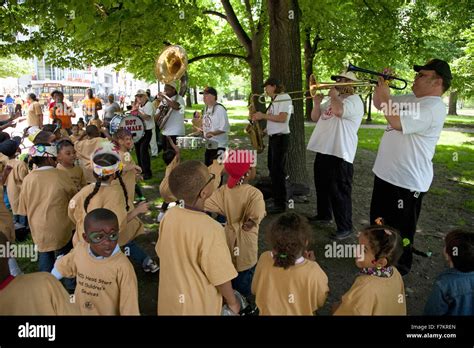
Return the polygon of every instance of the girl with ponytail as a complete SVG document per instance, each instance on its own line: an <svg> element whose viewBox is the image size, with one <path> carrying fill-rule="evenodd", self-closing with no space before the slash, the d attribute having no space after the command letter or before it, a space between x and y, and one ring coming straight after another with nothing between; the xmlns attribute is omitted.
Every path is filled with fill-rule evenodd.
<svg viewBox="0 0 474 348"><path fill-rule="evenodd" d="M267 234L267 242L272 250L263 253L258 261L252 284L252 292L256 297L256 304L260 311L260 315L313 315L317 309L322 307L325 302L329 292L327 276L315 260L314 252L308 250L312 230L305 217L295 213L288 213L281 216L268 227Z"/></svg>
<svg viewBox="0 0 474 348"><path fill-rule="evenodd" d="M144 233L143 224L137 216L148 211L148 205L145 201L134 207L129 206L128 192L121 176L123 165L116 147L109 140L104 140L91 156L91 160L95 182L86 186L78 193L73 197L69 203L69 216L76 225L76 232L73 239L74 245L83 241L84 225L84 220L87 213L95 209L102 208L108 209L114 212L118 217L120 233L118 243L123 249L125 254L141 265L146 272L156 272L159 268L153 260L133 241L137 236Z"/></svg>

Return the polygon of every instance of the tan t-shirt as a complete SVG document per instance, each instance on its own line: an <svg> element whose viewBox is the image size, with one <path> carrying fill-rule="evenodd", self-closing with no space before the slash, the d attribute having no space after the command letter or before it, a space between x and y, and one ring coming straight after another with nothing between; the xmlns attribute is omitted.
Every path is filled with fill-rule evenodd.
<svg viewBox="0 0 474 348"><path fill-rule="evenodd" d="M176 168L180 163L179 157L175 156L172 161L166 168L164 177L159 186L160 195L163 199L165 203L169 203L177 201L177 200L174 196L169 188L169 178L170 174L174 168Z"/></svg>
<svg viewBox="0 0 474 348"><path fill-rule="evenodd" d="M28 173L28 167L26 163L17 159L10 159L7 164L12 167L12 171L10 173L7 178L6 184L8 197L11 207L13 214L17 214L18 209L19 197L22 183L24 179Z"/></svg>
<svg viewBox="0 0 474 348"><path fill-rule="evenodd" d="M96 180L93 175L93 170L91 160L91 156L100 145L105 139L100 137L96 137L98 138L87 139L76 142L74 145L81 168L83 169L86 180L89 183L95 182Z"/></svg>
<svg viewBox="0 0 474 348"><path fill-rule="evenodd" d="M122 188L117 180L113 180L111 184L102 184L99 190L90 200L87 210L89 212L98 208L104 208L110 210L116 214L119 222L119 245L122 246L135 238L139 235L144 233L144 226L140 219L136 217L128 223L124 192ZM90 193L94 190L95 184L89 184L83 188L73 197L69 203L68 214L70 218L74 223L76 227L76 231L73 238L73 244L75 245L80 241L84 241L83 237L84 229L84 221L86 214L84 208L84 202Z"/></svg>
<svg viewBox="0 0 474 348"><path fill-rule="evenodd" d="M220 181L223 169L224 169L224 164L219 162L218 160L213 160L213 162L208 168L209 173L211 174L211 173L215 175L215 180L212 181L215 191L218 187L219 188Z"/></svg>
<svg viewBox="0 0 474 348"><path fill-rule="evenodd" d="M79 309L62 285L54 276L46 272L36 272L15 277L7 286L0 291L0 315L80 315Z"/></svg>
<svg viewBox="0 0 474 348"><path fill-rule="evenodd" d="M33 241L38 247L38 251L43 252L58 250L63 247L70 241L74 226L72 222L68 217L68 203L77 191L76 187L67 174L67 173L56 168L43 169L39 168L32 171L24 178L21 190L17 214L27 216L32 236Z"/></svg>
<svg viewBox="0 0 474 348"><path fill-rule="evenodd" d="M2 199L0 199L0 232L3 232L8 240L11 242L15 241L15 230L14 226L13 215L10 210L8 210L3 200L3 187L0 184L0 196Z"/></svg>
<svg viewBox="0 0 474 348"><path fill-rule="evenodd" d="M76 186L78 192L85 186L87 185L86 179L83 171L81 167L77 166L75 166L71 168L64 167L64 166L58 163L57 168L66 172Z"/></svg>
<svg viewBox="0 0 474 348"><path fill-rule="evenodd" d="M223 185L212 194L205 202L205 210L218 213L225 216L227 221L225 228L227 242L232 258L234 264L238 272L246 270L252 267L257 263L258 251L258 238L259 224L266 214L264 198L260 190L248 184L242 184L230 189L227 185ZM255 222L256 226L249 231L244 231L241 226L249 219Z"/></svg>
<svg viewBox="0 0 474 348"><path fill-rule="evenodd" d="M27 121L28 126L35 126L39 127L42 125L43 113L41 106L39 102L33 102L28 106Z"/></svg>
<svg viewBox="0 0 474 348"><path fill-rule="evenodd" d="M14 227L13 216L11 212L6 207L3 200L3 186L0 185L0 231L4 233L8 240L12 242L15 240L15 232ZM1 153L0 154L0 177L3 172L9 160L10 159Z"/></svg>
<svg viewBox="0 0 474 348"><path fill-rule="evenodd" d="M135 161L129 152L119 151L122 163L123 163L122 176L123 181L126 187L130 209L134 207L135 192L136 178L137 173Z"/></svg>
<svg viewBox="0 0 474 348"><path fill-rule="evenodd" d="M75 298L80 310L83 315L139 315L138 294L137 278L133 267L127 257L121 251L107 258L97 259L89 254L89 245L81 242L72 250L66 255L58 259L55 264L55 268L65 277L76 277L77 284L75 291Z"/></svg>
<svg viewBox="0 0 474 348"><path fill-rule="evenodd" d="M395 267L394 272L391 277L385 278L368 275L362 275L358 276L349 291L344 294L340 305L334 313L334 315L406 315L406 302L403 278Z"/></svg>
<svg viewBox="0 0 474 348"><path fill-rule="evenodd" d="M258 261L252 284L252 293L256 295L256 303L261 315L313 315L313 312L322 307L326 300L329 292L328 283L328 279L325 273L316 262L306 259L301 263L292 266L286 270L280 267L275 267L271 252L267 251L262 254Z"/></svg>
<svg viewBox="0 0 474 348"><path fill-rule="evenodd" d="M236 277L237 273L231 261L222 226L204 213L183 208L177 206L169 210L164 216L159 228L159 238L155 249L160 259L160 272L158 302L158 315L220 315L222 307L222 296L216 287Z"/></svg>

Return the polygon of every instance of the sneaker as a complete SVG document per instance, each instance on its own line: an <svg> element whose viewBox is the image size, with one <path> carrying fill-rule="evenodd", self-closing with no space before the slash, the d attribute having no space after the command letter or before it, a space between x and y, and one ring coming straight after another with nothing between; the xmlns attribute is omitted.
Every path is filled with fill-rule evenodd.
<svg viewBox="0 0 474 348"><path fill-rule="evenodd" d="M332 223L332 219L323 218L317 215L309 217L308 216L308 221L311 222L320 223L318 224L328 225Z"/></svg>
<svg viewBox="0 0 474 348"><path fill-rule="evenodd" d="M144 272L149 273L156 273L160 268L156 262L152 259L150 258L147 262L143 267Z"/></svg>
<svg viewBox="0 0 474 348"><path fill-rule="evenodd" d="M349 231L341 231L343 232L336 231L336 233L331 234L330 238L334 240L343 240L348 238L352 236L353 232L352 230L347 230Z"/></svg>

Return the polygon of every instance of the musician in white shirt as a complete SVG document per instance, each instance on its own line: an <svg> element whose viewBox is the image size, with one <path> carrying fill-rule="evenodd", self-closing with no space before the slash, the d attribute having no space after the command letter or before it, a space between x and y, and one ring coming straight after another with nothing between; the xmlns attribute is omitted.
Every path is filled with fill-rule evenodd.
<svg viewBox="0 0 474 348"><path fill-rule="evenodd" d="M207 148L205 154L205 162L206 166L211 165L214 159L216 159L224 153L228 144L228 133L230 130L230 125L228 119L226 108L221 104L217 102L217 91L212 87L207 87L199 94L203 94L203 99L206 106L202 118L202 126L203 136L214 144L213 148Z"/></svg>
<svg viewBox="0 0 474 348"><path fill-rule="evenodd" d="M164 93L159 93L157 97L161 102L159 107L157 108L155 116L159 116L162 108L168 105L171 109L169 115L167 115L167 119L161 129L162 138L161 145L162 143L163 152L171 148L171 147L166 137L169 136L176 145L176 138L185 135L184 119L185 103L184 98L177 93L176 81L168 82L164 87Z"/></svg>
<svg viewBox="0 0 474 348"><path fill-rule="evenodd" d="M273 204L267 204L266 211L270 214L283 213L286 209L287 196L286 185L286 166L290 132L289 125L290 118L293 111L293 107L291 98L288 94L284 93L284 87L278 79L270 77L265 82L263 86L265 88L266 94L272 98L272 102L269 107L266 113L258 112L253 115L252 120L256 121L264 119L267 120L267 133L269 136L268 161L268 166L272 183Z"/></svg>

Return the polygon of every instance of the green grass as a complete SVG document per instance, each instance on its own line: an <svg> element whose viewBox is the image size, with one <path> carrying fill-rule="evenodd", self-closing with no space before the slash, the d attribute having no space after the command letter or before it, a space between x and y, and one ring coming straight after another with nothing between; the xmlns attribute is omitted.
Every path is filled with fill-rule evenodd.
<svg viewBox="0 0 474 348"><path fill-rule="evenodd" d="M469 211L474 212L474 200L469 200L464 202L464 207L469 210Z"/></svg>

